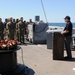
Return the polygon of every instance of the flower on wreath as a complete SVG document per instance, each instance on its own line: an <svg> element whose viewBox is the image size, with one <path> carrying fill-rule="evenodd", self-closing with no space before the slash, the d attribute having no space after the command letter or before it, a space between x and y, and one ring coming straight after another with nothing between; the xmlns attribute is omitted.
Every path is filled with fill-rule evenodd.
<svg viewBox="0 0 75 75"><path fill-rule="evenodd" d="M1 49L8 48L14 48L14 46L17 46L18 42L17 40L1 40L0 43L0 47Z"/></svg>

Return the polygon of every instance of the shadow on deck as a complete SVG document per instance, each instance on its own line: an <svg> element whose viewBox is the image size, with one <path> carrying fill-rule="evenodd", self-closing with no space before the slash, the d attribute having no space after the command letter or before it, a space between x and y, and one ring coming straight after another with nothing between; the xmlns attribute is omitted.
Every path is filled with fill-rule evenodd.
<svg viewBox="0 0 75 75"><path fill-rule="evenodd" d="M75 62L75 58L71 58L73 59L64 59L63 61L71 62Z"/></svg>
<svg viewBox="0 0 75 75"><path fill-rule="evenodd" d="M6 73L1 73L0 75L34 75L35 73L32 69L27 67L28 66L24 66L20 64L19 65L14 71L4 72Z"/></svg>

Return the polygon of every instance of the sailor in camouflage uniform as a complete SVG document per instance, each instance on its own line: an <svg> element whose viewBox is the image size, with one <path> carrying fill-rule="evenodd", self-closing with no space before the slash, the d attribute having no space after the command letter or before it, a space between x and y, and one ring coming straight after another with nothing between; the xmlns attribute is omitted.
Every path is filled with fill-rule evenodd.
<svg viewBox="0 0 75 75"><path fill-rule="evenodd" d="M16 37L19 42L20 42L20 30L19 25L20 21L19 19L16 23Z"/></svg>
<svg viewBox="0 0 75 75"><path fill-rule="evenodd" d="M24 40L25 30L25 23L23 22L23 18L21 18L19 23L20 35L20 42L23 44L25 44L25 38Z"/></svg>
<svg viewBox="0 0 75 75"><path fill-rule="evenodd" d="M0 17L0 40L4 40L4 24L2 23L2 19Z"/></svg>
<svg viewBox="0 0 75 75"><path fill-rule="evenodd" d="M14 40L15 32L15 27L14 23L13 23L11 18L7 21L9 21L6 26L6 31L8 36L10 40Z"/></svg>

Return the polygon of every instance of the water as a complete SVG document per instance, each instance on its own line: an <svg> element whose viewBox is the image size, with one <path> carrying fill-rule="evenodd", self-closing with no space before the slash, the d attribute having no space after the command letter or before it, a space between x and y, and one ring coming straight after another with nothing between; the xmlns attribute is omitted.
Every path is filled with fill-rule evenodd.
<svg viewBox="0 0 75 75"><path fill-rule="evenodd" d="M67 25L64 23L49 23L49 26L56 26L65 27ZM73 23L73 28L75 28L75 23Z"/></svg>

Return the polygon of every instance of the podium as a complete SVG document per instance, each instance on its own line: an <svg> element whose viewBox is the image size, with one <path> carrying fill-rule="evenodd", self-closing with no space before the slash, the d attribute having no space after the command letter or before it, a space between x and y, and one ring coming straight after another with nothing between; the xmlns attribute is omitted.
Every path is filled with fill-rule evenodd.
<svg viewBox="0 0 75 75"><path fill-rule="evenodd" d="M26 74L25 73L25 66L17 63L17 51L21 49L21 47L20 46L16 46L18 47L12 50L0 50L0 75L25 75L23 74L28 75Z"/></svg>
<svg viewBox="0 0 75 75"><path fill-rule="evenodd" d="M54 32L53 35L53 60L63 60L64 58L64 36L62 35L58 32Z"/></svg>

